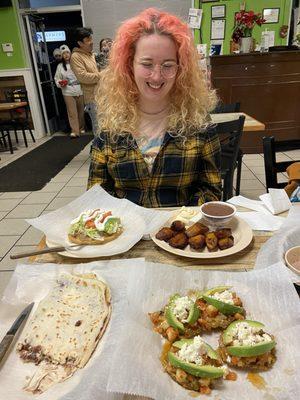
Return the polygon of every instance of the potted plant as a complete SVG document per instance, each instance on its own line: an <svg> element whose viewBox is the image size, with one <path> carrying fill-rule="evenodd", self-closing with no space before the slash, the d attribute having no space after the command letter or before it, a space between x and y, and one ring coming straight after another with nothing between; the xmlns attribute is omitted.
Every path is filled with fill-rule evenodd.
<svg viewBox="0 0 300 400"><path fill-rule="evenodd" d="M247 53L250 51L252 44L252 31L255 25L260 26L266 21L262 18L260 13L255 13L252 11L241 11L235 14L235 25L233 31L232 38L234 42L240 44L240 51L243 53Z"/></svg>

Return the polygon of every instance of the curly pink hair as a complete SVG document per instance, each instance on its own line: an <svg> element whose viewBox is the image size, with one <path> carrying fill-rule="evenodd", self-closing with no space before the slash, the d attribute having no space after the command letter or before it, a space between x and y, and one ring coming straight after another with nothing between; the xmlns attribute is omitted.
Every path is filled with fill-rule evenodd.
<svg viewBox="0 0 300 400"><path fill-rule="evenodd" d="M206 80L198 64L198 57L191 33L187 25L176 16L150 7L138 15L124 22L119 28L111 51L109 65L102 73L96 98L98 103L100 122L103 129L113 132L128 131L134 132L137 126L138 117L137 102L139 94L134 80L132 68L135 51L135 46L140 37L153 34L166 35L173 40L177 48L178 70L175 84L172 90L172 100L170 106L168 129L175 130L184 135L189 130L193 130L201 128L207 119L208 112L215 106L216 98L214 91L209 90Z"/></svg>

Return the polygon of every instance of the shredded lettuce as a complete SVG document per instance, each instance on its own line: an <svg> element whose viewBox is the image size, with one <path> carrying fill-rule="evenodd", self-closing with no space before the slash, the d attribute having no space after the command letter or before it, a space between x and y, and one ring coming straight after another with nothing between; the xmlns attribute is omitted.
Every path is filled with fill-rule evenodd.
<svg viewBox="0 0 300 400"><path fill-rule="evenodd" d="M86 228L85 226L85 222L83 222L83 216L82 216L79 221L71 225L70 229L69 230L69 234L74 235L82 233L83 234L92 238L93 239L97 239L101 238L102 234L102 232L97 230L96 228ZM118 229L121 225L120 218L117 218L113 217L108 219L104 226L104 232L109 235L116 233Z"/></svg>

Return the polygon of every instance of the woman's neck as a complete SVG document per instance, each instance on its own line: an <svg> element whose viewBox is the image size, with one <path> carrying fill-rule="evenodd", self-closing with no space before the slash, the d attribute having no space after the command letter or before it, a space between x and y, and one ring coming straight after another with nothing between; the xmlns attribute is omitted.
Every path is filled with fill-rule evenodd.
<svg viewBox="0 0 300 400"><path fill-rule="evenodd" d="M149 115L154 115L159 114L166 110L169 106L169 105L168 101L166 101L158 103L144 101L140 101L139 104L139 110L143 113Z"/></svg>

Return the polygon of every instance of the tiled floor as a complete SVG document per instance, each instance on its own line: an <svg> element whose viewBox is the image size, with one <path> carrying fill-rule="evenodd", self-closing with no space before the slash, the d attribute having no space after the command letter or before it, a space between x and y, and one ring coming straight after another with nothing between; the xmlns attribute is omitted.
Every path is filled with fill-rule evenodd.
<svg viewBox="0 0 300 400"><path fill-rule="evenodd" d="M39 231L27 224L23 219L35 217L63 206L82 194L86 189L89 164L89 156L90 144L80 153L40 191L32 192L14 192L0 193L0 297L17 263L9 258L10 254L33 250L37 246L41 239L43 234ZM265 193L264 162L262 154L244 155L243 160L241 190L241 194L250 198L257 199L260 194ZM35 147L45 142L48 138L39 139L36 144L30 144L28 150L23 146L13 155L6 153L0 153L0 168L13 161ZM279 155L280 160L293 160L300 159L300 150L283 153ZM285 174L280 174L279 179L286 180Z"/></svg>

